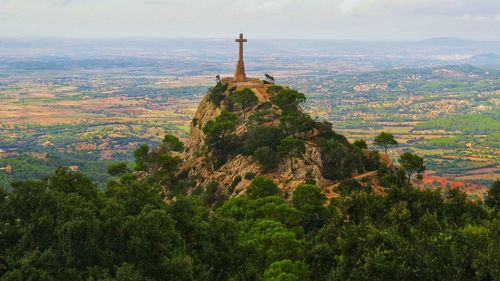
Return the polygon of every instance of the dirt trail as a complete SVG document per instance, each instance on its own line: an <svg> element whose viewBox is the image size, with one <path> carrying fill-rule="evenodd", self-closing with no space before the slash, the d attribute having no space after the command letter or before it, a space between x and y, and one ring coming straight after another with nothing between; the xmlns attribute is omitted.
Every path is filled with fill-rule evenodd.
<svg viewBox="0 0 500 281"><path fill-rule="evenodd" d="M341 182L336 183L336 184L329 186L325 189L325 194L327 198L325 205L328 205L330 201L332 198L336 198L340 196L340 194L335 192L334 190L339 186ZM358 180L358 181L367 178L373 177L377 175L379 171L370 171L353 177L353 179ZM381 162L382 162L388 166L386 167L391 167L393 166L393 162L389 157L385 155L381 155Z"/></svg>

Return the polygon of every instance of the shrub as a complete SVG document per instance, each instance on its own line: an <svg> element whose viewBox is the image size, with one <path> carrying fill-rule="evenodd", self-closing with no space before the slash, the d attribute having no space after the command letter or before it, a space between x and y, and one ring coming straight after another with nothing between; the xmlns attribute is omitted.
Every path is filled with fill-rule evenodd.
<svg viewBox="0 0 500 281"><path fill-rule="evenodd" d="M252 180L256 175L256 174L252 172L248 172L244 175L244 179L248 180Z"/></svg>
<svg viewBox="0 0 500 281"><path fill-rule="evenodd" d="M259 148L254 152L253 156L255 160L259 163L264 171L267 171L273 169L277 167L280 161L280 158L279 153L267 146L264 146Z"/></svg>
<svg viewBox="0 0 500 281"><path fill-rule="evenodd" d="M113 176L119 176L129 172L129 170L126 162L119 162L114 164L113 164L108 167L108 173Z"/></svg>
<svg viewBox="0 0 500 281"><path fill-rule="evenodd" d="M267 87L267 92L271 94L276 94L280 92L283 88L282 86L274 85Z"/></svg>
<svg viewBox="0 0 500 281"><path fill-rule="evenodd" d="M262 126L257 126L259 127L252 128L245 134L243 142L243 149L245 153L250 154L256 150L260 147L267 146L274 149L279 145L280 141L284 136L282 130L276 127Z"/></svg>
<svg viewBox="0 0 500 281"><path fill-rule="evenodd" d="M241 106L243 113L243 118L245 115L245 111L249 109L258 103L258 99L254 92L250 89L249 88L245 88L245 89L237 91L229 96L232 103L238 104Z"/></svg>
<svg viewBox="0 0 500 281"><path fill-rule="evenodd" d="M368 149L368 147L366 141L362 139L360 139L355 141L354 140L353 146L357 147L361 149Z"/></svg>
<svg viewBox="0 0 500 281"><path fill-rule="evenodd" d="M210 88L209 91L210 92L208 98L210 102L217 106L220 106L221 101L224 99L223 93L227 90L228 86L228 84L218 84L215 86Z"/></svg>
<svg viewBox="0 0 500 281"><path fill-rule="evenodd" d="M236 127L238 121L238 117L234 113L223 111L220 116L208 122L203 129L203 131L205 134L205 142L206 146L214 152L216 158L225 159L226 155L230 150L231 143L234 139L234 131Z"/></svg>
<svg viewBox="0 0 500 281"><path fill-rule="evenodd" d="M175 151L179 152L183 150L184 149L184 145L177 137L173 135L167 134L164 138L162 142L162 143L167 149L171 151Z"/></svg>
<svg viewBox="0 0 500 281"><path fill-rule="evenodd" d="M248 189L247 192L248 197L251 199L263 198L263 197L279 195L280 191L278 187L274 182L273 180L267 177L261 176L256 176L253 180Z"/></svg>
<svg viewBox="0 0 500 281"><path fill-rule="evenodd" d="M363 156L363 165L365 170L372 171L378 170L378 169L380 165L380 157L378 151L370 151L369 155L367 156Z"/></svg>
<svg viewBox="0 0 500 281"><path fill-rule="evenodd" d="M339 193L343 195L349 195L354 191L364 191L370 193L371 191L371 187L365 187L358 182L357 180L353 179L349 179L344 181L339 184L338 189Z"/></svg>
<svg viewBox="0 0 500 281"><path fill-rule="evenodd" d="M206 205L210 206L217 202L218 196L217 194L219 189L219 183L215 181L211 181L213 182L210 182L206 185L204 194L203 195L203 200Z"/></svg>
<svg viewBox="0 0 500 281"><path fill-rule="evenodd" d="M362 157L362 152L358 149L353 149L333 139L331 139L322 143L320 148L321 150L321 156L323 164L323 169L322 173L325 178L333 180L341 180L345 178L350 177L355 173L363 170Z"/></svg>
<svg viewBox="0 0 500 281"><path fill-rule="evenodd" d="M241 182L242 178L240 175L237 175L233 180L229 189L229 193L233 193L236 186Z"/></svg>

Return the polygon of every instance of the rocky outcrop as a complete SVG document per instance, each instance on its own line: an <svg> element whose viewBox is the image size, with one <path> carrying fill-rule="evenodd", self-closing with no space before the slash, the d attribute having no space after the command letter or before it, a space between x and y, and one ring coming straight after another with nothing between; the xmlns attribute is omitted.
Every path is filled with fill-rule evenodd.
<svg viewBox="0 0 500 281"><path fill-rule="evenodd" d="M320 151L316 144L311 141L306 141L306 151L303 158L294 160L294 173L291 173L290 159L283 159L275 171L263 172L262 168L250 156L238 154L230 157L222 166L214 168L210 153L206 150L204 141L205 137L203 129L208 122L215 119L228 106L223 101L220 106L215 105L209 98L210 92L201 101L191 125L189 137L185 145L185 150L182 156L183 160L181 171L191 179L195 179L199 187L203 187L211 181L217 181L220 185L221 189L229 195L235 195L244 194L254 175L264 175L272 177L285 194L291 194L294 188L308 180L314 180L319 187L326 189L334 183L323 178L322 173L322 164ZM243 83L235 83L227 80L222 83L228 83L227 91L222 96L228 96L237 89L250 88L256 95L259 101L257 105L243 113L240 108L232 110L240 116L241 121L235 131L239 137L246 132L249 122L248 118L254 113L261 110L264 105L279 116L279 109L269 104L269 98L272 94L267 91L270 85L260 80L253 80ZM279 121L277 116L276 119L269 122L265 125L276 125Z"/></svg>
<svg viewBox="0 0 500 281"><path fill-rule="evenodd" d="M186 148L184 156L185 160L189 160L198 154L203 151L205 143L204 142L204 136L203 129L207 122L214 119L219 115L221 111L220 107L215 106L212 102L209 101L209 97L207 94L202 100L199 105L196 112L195 116L191 123L190 132L189 137L186 143Z"/></svg>

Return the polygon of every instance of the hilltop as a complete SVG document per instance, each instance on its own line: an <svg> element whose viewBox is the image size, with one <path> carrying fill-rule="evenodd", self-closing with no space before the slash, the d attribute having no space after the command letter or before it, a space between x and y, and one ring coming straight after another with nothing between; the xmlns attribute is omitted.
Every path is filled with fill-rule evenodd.
<svg viewBox="0 0 500 281"><path fill-rule="evenodd" d="M211 88L201 102L192 121L185 149L181 156L182 161L180 174L196 180L198 187L203 187L212 182L218 182L226 195L244 194L252 179L257 175L270 176L285 194L290 194L299 184L312 183L317 185L330 197L335 196L332 189L338 181L356 176L368 171L377 170L380 159L378 153L352 145L345 137L334 132L330 123L313 120L299 105L305 101L305 95L285 86L280 86L258 79L250 79L246 82L235 82L231 78L223 79L215 86Z"/></svg>

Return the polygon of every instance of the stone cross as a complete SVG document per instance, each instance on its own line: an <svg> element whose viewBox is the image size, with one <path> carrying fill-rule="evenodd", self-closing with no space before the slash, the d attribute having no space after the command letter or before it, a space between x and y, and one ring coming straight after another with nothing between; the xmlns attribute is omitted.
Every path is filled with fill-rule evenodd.
<svg viewBox="0 0 500 281"><path fill-rule="evenodd" d="M247 39L244 39L242 33L240 33L239 37L240 38L235 40L235 42L239 43L239 56L234 77L235 82L245 82L247 81L247 77L246 77L244 64L243 57L243 43L247 42Z"/></svg>

